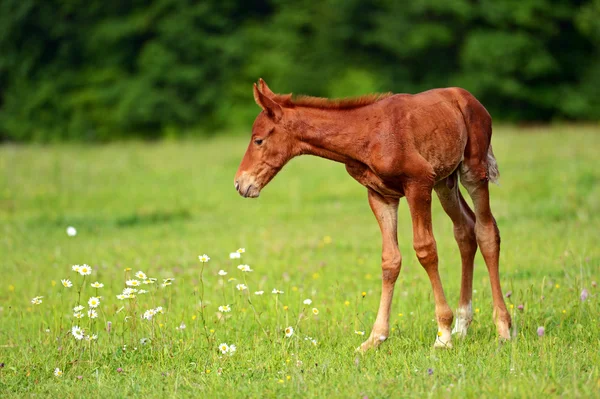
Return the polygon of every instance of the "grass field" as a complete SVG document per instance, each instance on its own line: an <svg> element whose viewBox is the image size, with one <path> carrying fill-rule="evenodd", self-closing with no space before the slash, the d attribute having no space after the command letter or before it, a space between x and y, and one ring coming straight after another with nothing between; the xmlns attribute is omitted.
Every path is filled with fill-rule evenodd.
<svg viewBox="0 0 600 399"><path fill-rule="evenodd" d="M496 128L493 144L501 172L501 185L491 187L492 205L502 236L501 275L517 338L499 345L492 319L491 297L485 264L477 254L474 283L475 319L465 340L455 340L453 350L432 349L437 329L430 283L413 253L410 220L405 200L400 202L399 239L403 262L393 307L391 337L376 350L361 356L353 351L369 333L378 307L380 284L380 234L366 200L366 190L346 175L343 165L311 157L294 159L254 201L241 198L234 190L233 177L247 144L247 136L183 142L127 143L98 146L0 146L0 396L5 397L444 397L600 397L600 309L597 282L600 278L600 133L597 127L554 127L523 131L516 128ZM451 223L435 200L434 224L445 291L452 307L457 305L460 281L460 263ZM120 301L117 297L137 270L159 280L142 288L151 292ZM88 318L88 298L101 295L97 318ZM77 340L71 330L76 324L98 340ZM70 267L86 263L94 270L85 278ZM143 320L145 311L161 306L165 311ZM82 319L74 318L72 307L85 305ZM236 351L222 355L219 344L235 345ZM240 246L246 250L238 260L228 258ZM242 262L254 270L246 273L236 268ZM67 236L67 226L75 226L77 236ZM70 279L74 287L64 288L60 279ZM30 303L34 296L44 296L40 305ZM175 278L171 285L161 287L164 278ZM198 261L203 253L211 258L206 264ZM231 312L218 312L222 305L230 305ZM287 338L284 329L291 326L295 332ZM105 285L101 288L90 287L95 280ZM248 290L236 290L237 284L247 284Z"/></svg>

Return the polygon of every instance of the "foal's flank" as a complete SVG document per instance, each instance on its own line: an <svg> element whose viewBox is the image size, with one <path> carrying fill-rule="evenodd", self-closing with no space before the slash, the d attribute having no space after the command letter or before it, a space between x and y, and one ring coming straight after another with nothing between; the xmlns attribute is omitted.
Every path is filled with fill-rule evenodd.
<svg viewBox="0 0 600 399"><path fill-rule="evenodd" d="M309 154L344 163L350 176L367 188L369 203L380 227L382 238L382 289L379 309L370 336L358 349L364 351L376 347L388 338L391 303L402 260L397 241L397 211L400 198L406 197L413 225L413 245L417 258L429 277L434 295L438 332L433 346L440 348L451 348L453 333L464 338L473 317L471 302L474 254L479 246L489 272L494 306L494 319L500 338L510 339L511 318L506 308L500 286L499 271L500 234L490 208L488 184L498 179L498 169L491 145L491 117L484 107L466 90L458 88L436 89L417 94L379 94L341 100L274 94L262 79L253 88L254 100L263 109L253 124L251 139L234 179L235 189L244 197L255 198L285 164L295 156ZM456 322L452 330L453 313L447 302L438 270L438 254L431 221L431 200L434 189L454 226L454 235L461 253L462 269L461 292ZM457 182L458 178L475 204L472 211L462 196Z"/></svg>

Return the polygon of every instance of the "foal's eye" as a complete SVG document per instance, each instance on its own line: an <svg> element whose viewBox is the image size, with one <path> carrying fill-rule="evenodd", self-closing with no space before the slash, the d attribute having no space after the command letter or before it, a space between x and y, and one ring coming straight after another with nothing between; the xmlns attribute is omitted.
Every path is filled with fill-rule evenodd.
<svg viewBox="0 0 600 399"><path fill-rule="evenodd" d="M254 143L258 145L260 145L264 142L263 141L262 139L258 139L254 140Z"/></svg>

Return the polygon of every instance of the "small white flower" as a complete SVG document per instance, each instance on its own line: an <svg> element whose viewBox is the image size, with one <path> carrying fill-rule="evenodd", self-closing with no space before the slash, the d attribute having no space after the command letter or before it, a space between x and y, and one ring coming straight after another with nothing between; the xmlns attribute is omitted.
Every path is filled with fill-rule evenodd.
<svg viewBox="0 0 600 399"><path fill-rule="evenodd" d="M126 299L126 296L123 294L119 294L115 296L118 298L116 299L122 300Z"/></svg>
<svg viewBox="0 0 600 399"><path fill-rule="evenodd" d="M127 296L128 295L138 292L138 290L134 288L126 287L125 289L124 287L122 294Z"/></svg>
<svg viewBox="0 0 600 399"><path fill-rule="evenodd" d="M237 349L235 345L233 345L233 344L229 346L229 348L228 352L230 356L233 355L233 354L236 350Z"/></svg>
<svg viewBox="0 0 600 399"><path fill-rule="evenodd" d="M100 303L100 299L96 297L90 297L90 300L89 298L88 303L89 307L94 308L98 307Z"/></svg>
<svg viewBox="0 0 600 399"><path fill-rule="evenodd" d="M145 311L143 315L142 314L142 318L147 320L151 320L156 313L157 312L153 309L148 309L150 310Z"/></svg>
<svg viewBox="0 0 600 399"><path fill-rule="evenodd" d="M144 272L140 271L139 270L136 274L135 272L135 277L142 280L146 280L147 278L146 274Z"/></svg>
<svg viewBox="0 0 600 399"><path fill-rule="evenodd" d="M164 313L163 308L160 306L156 308L155 311L157 313Z"/></svg>
<svg viewBox="0 0 600 399"><path fill-rule="evenodd" d="M62 285L66 288L71 288L73 284L72 283L69 279L62 279L61 281Z"/></svg>
<svg viewBox="0 0 600 399"><path fill-rule="evenodd" d="M77 230L72 226L68 226L66 230L67 235L70 237L76 236L77 232Z"/></svg>
<svg viewBox="0 0 600 399"><path fill-rule="evenodd" d="M248 287L244 284L237 284L236 287L238 290L243 291L241 290L246 290Z"/></svg>
<svg viewBox="0 0 600 399"><path fill-rule="evenodd" d="M281 294L285 292L277 289L273 289L272 292L272 294Z"/></svg>
<svg viewBox="0 0 600 399"><path fill-rule="evenodd" d="M363 331L355 331L355 334L360 335L365 335L365 332Z"/></svg>
<svg viewBox="0 0 600 399"><path fill-rule="evenodd" d="M253 294L258 295L263 295L264 293L264 291L260 290L262 291L257 291Z"/></svg>
<svg viewBox="0 0 600 399"><path fill-rule="evenodd" d="M294 331L293 327L290 326L285 329L285 336L287 337L291 337L293 335Z"/></svg>
<svg viewBox="0 0 600 399"><path fill-rule="evenodd" d="M229 254L230 259L237 259L241 258L241 254L237 252L233 252Z"/></svg>
<svg viewBox="0 0 600 399"><path fill-rule="evenodd" d="M73 326L72 329L72 335L78 340L82 340L84 337L84 330L77 326Z"/></svg>
<svg viewBox="0 0 600 399"><path fill-rule="evenodd" d="M182 330L186 328L186 324L182 321L179 327L177 327L181 330Z"/></svg>
<svg viewBox="0 0 600 399"><path fill-rule="evenodd" d="M95 288L100 288L104 287L104 284L97 282L93 282L95 283L91 283L91 286Z"/></svg>
<svg viewBox="0 0 600 399"><path fill-rule="evenodd" d="M133 279L131 279L126 281L126 285L132 287L136 287L141 285L140 281Z"/></svg>
<svg viewBox="0 0 600 399"><path fill-rule="evenodd" d="M316 308L312 308L312 312L314 315L318 315L319 314L319 310Z"/></svg>
<svg viewBox="0 0 600 399"><path fill-rule="evenodd" d="M85 264L78 267L80 268L77 270L80 274L81 275L90 275L92 271L92 269L89 265Z"/></svg>
<svg viewBox="0 0 600 399"><path fill-rule="evenodd" d="M222 354L226 354L229 350L229 346L225 343L221 343L219 346L219 350L220 350Z"/></svg>
<svg viewBox="0 0 600 399"><path fill-rule="evenodd" d="M89 318L93 319L98 317L98 315L96 311L97 310L92 309L89 309L87 313Z"/></svg>
<svg viewBox="0 0 600 399"><path fill-rule="evenodd" d="M231 310L231 309L230 305L222 305L218 307L218 310L221 312L230 312Z"/></svg>
<svg viewBox="0 0 600 399"><path fill-rule="evenodd" d="M73 317L80 319L84 317L84 314L82 312L78 311L73 314Z"/></svg>
<svg viewBox="0 0 600 399"><path fill-rule="evenodd" d="M63 373L59 368L55 368L54 373L55 376L58 377L62 377Z"/></svg>
<svg viewBox="0 0 600 399"><path fill-rule="evenodd" d="M97 340L98 336L95 334L94 334L90 336L88 335L86 335L85 338L88 342L89 341Z"/></svg>
<svg viewBox="0 0 600 399"><path fill-rule="evenodd" d="M84 306L79 305L73 308L74 313L75 312L79 312L83 310L84 308Z"/></svg>
<svg viewBox="0 0 600 399"><path fill-rule="evenodd" d="M153 284L158 280L155 278L148 278L143 281L143 284Z"/></svg>
<svg viewBox="0 0 600 399"><path fill-rule="evenodd" d="M209 262L210 258L208 255L204 254L200 256L199 257L199 261L203 263Z"/></svg>
<svg viewBox="0 0 600 399"><path fill-rule="evenodd" d="M317 346L317 340L315 339L311 339L311 343L315 346Z"/></svg>
<svg viewBox="0 0 600 399"><path fill-rule="evenodd" d="M312 300L310 299L306 299L302 302L306 305L310 305L312 302Z"/></svg>
<svg viewBox="0 0 600 399"><path fill-rule="evenodd" d="M136 293L140 294L144 294L149 292L149 291L141 289L142 290L140 290Z"/></svg>
<svg viewBox="0 0 600 399"><path fill-rule="evenodd" d="M240 254L245 252L245 248L239 248L236 252L240 253Z"/></svg>
<svg viewBox="0 0 600 399"><path fill-rule="evenodd" d="M79 272L81 266L77 265L72 265L72 270L76 272Z"/></svg>
<svg viewBox="0 0 600 399"><path fill-rule="evenodd" d="M223 276L227 275L228 273L223 270L219 270L218 275Z"/></svg>
<svg viewBox="0 0 600 399"><path fill-rule="evenodd" d="M253 271L250 267L249 265L240 265L236 267L243 272L251 272Z"/></svg>
<svg viewBox="0 0 600 399"><path fill-rule="evenodd" d="M148 338L141 338L140 340L140 344L143 345L145 345L150 342L150 339Z"/></svg>
<svg viewBox="0 0 600 399"><path fill-rule="evenodd" d="M43 296L35 296L31 301L31 303L35 305L39 305L43 302L42 300Z"/></svg>

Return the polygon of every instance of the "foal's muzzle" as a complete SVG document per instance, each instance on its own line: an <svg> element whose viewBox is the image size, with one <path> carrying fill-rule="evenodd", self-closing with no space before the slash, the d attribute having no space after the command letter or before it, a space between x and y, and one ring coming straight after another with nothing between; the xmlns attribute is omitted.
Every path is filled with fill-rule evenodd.
<svg viewBox="0 0 600 399"><path fill-rule="evenodd" d="M235 179L234 184L235 188L240 195L246 198L257 198L260 194L260 190L259 186L253 177L248 174L245 172Z"/></svg>

